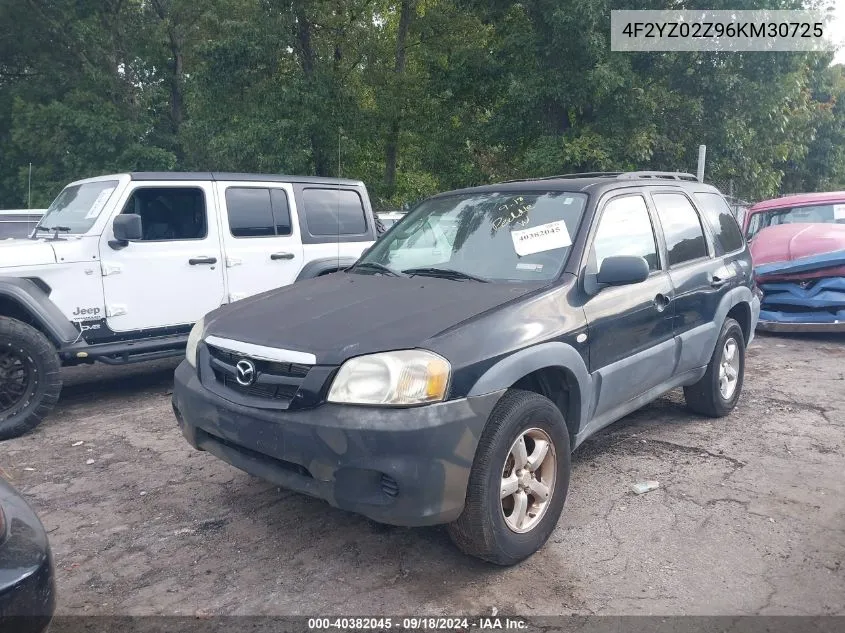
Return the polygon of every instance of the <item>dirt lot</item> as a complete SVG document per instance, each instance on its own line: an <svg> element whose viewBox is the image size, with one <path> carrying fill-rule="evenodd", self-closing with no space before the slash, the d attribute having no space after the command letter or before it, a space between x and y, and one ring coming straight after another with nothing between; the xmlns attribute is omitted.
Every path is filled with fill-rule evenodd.
<svg viewBox="0 0 845 633"><path fill-rule="evenodd" d="M717 421L693 417L683 409L681 395L675 392L620 422L586 443L575 455L569 500L550 543L530 560L512 569L495 568L456 553L443 529L406 529L381 526L308 498L280 490L189 447L176 429L169 398L174 361L119 369L82 367L66 371L66 387L57 410L35 433L0 445L0 466L33 503L50 534L58 573L58 614L441 614L507 612L525 614L845 614L845 338L758 338L750 348L745 392L733 416ZM661 489L638 497L628 490L631 482L657 478Z"/></svg>

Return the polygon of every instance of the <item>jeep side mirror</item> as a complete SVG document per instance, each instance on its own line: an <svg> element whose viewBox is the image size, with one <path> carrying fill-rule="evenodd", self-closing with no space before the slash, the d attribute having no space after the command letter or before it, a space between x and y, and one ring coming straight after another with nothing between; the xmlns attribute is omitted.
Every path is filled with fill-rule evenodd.
<svg viewBox="0 0 845 633"><path fill-rule="evenodd" d="M116 250L127 246L129 241L142 239L142 219L140 215L136 214L120 214L113 220L113 231L115 239L108 244Z"/></svg>
<svg viewBox="0 0 845 633"><path fill-rule="evenodd" d="M596 278L597 283L603 286L619 286L639 283L646 280L649 275L649 265L643 257L633 256L612 256L604 259Z"/></svg>

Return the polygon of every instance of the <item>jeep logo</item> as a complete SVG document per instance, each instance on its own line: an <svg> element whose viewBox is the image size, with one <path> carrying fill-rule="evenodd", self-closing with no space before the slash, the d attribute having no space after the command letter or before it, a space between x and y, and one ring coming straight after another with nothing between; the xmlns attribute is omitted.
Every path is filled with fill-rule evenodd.
<svg viewBox="0 0 845 633"><path fill-rule="evenodd" d="M85 308L77 307L75 311L73 312L73 316L95 316L101 313L101 309L97 307L91 308Z"/></svg>

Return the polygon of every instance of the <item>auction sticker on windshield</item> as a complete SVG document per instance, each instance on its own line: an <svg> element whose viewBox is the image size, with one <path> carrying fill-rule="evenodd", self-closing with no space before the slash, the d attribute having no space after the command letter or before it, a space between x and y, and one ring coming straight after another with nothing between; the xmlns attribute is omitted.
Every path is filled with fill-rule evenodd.
<svg viewBox="0 0 845 633"><path fill-rule="evenodd" d="M111 194L114 190L114 187L102 190L92 204L90 209L85 216L85 219L92 219L98 217L100 213L103 209Z"/></svg>
<svg viewBox="0 0 845 633"><path fill-rule="evenodd" d="M520 256L524 256L570 246L572 242L565 223L561 220L522 230L512 231L511 235L516 253Z"/></svg>

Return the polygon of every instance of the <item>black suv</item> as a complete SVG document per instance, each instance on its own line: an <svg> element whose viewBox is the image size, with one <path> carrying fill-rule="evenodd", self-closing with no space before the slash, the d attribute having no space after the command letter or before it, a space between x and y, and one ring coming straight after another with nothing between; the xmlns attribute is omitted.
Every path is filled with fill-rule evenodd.
<svg viewBox="0 0 845 633"><path fill-rule="evenodd" d="M186 360L177 368L173 404L181 430L191 444L253 474L381 522L412 526L447 523L454 541L463 551L499 564L514 564L541 548L557 524L567 494L571 451L593 433L673 388L683 386L689 408L707 416L725 416L735 406L742 388L745 347L752 337L759 312L748 249L728 205L718 191L687 174L636 172L579 175L510 182L444 193L424 201L395 225L348 270L258 295L212 311L190 334Z"/></svg>

